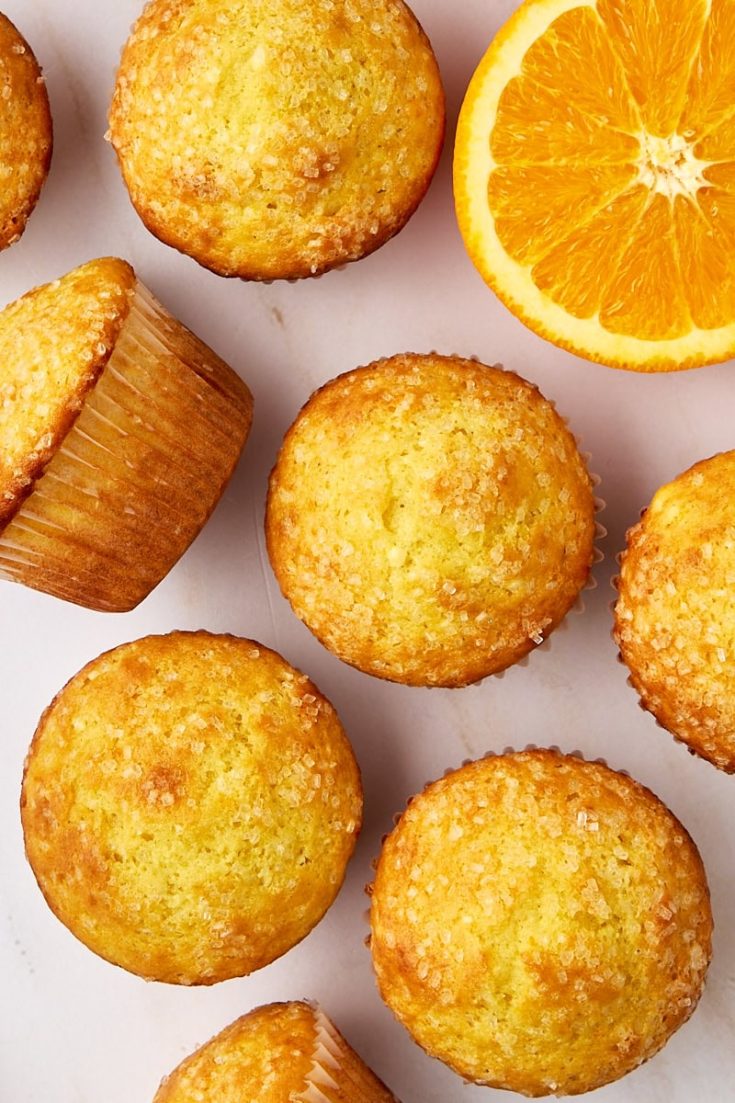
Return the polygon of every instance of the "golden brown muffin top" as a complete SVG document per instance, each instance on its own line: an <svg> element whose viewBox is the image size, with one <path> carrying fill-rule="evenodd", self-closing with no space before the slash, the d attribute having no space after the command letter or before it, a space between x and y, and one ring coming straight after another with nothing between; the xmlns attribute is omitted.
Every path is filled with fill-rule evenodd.
<svg viewBox="0 0 735 1103"><path fill-rule="evenodd" d="M642 701L662 725L700 755L727 772L735 772L735 450L702 461L658 491L640 523L628 532L628 545L622 563L615 617L615 637Z"/></svg>
<svg viewBox="0 0 735 1103"><path fill-rule="evenodd" d="M249 973L280 956L308 933L336 897L360 827L362 801L359 774L353 753L333 708L310 681L273 652L251 641L198 632L149 637L117 648L89 664L63 689L42 718L28 756L23 788L22 813L27 855L50 907L71 931L99 955L145 977L183 984L209 983Z"/></svg>
<svg viewBox="0 0 735 1103"><path fill-rule="evenodd" d="M469 1079L529 1095L578 1094L618 1078L654 1054L693 1011L701 993L711 953L712 920L706 879L699 853L684 828L650 791L605 766L543 749L485 759L466 766L435 783L414 799L386 843L378 865L371 910L373 959L383 998L424 1048Z"/></svg>
<svg viewBox="0 0 735 1103"><path fill-rule="evenodd" d="M162 1084L154 1103L313 1103L396 1103L395 1099L349 1047L333 1025L320 1010L303 1001L261 1007L242 1017L183 1062Z"/></svg>
<svg viewBox="0 0 735 1103"><path fill-rule="evenodd" d="M0 530L10 520L33 489L33 485L63 441L78 416L86 396L109 359L122 326L129 313L135 276L131 266L122 260L107 258L88 262L57 281L32 290L0 312Z"/></svg>
<svg viewBox="0 0 735 1103"><path fill-rule="evenodd" d="M0 13L0 250L19 240L25 228L27 220L36 204L50 165L52 150L52 123L47 92L40 68L30 46L6 16Z"/></svg>
<svg viewBox="0 0 735 1103"><path fill-rule="evenodd" d="M259 279L310 276L373 251L403 226L425 193L439 157L444 129L444 99L437 65L428 40L403 0L153 0L139 19L124 50L110 114L111 137L133 202L147 226L160 238L222 275Z"/></svg>
<svg viewBox="0 0 735 1103"><path fill-rule="evenodd" d="M514 374L457 358L408 354L342 375L311 397L287 435L271 478L267 517L268 546L275 573L295 611L330 650L362 670L392 680L421 685L464 685L506 667L526 654L562 620L588 579L593 553L595 509L590 479L573 437L552 406L537 389Z"/></svg>

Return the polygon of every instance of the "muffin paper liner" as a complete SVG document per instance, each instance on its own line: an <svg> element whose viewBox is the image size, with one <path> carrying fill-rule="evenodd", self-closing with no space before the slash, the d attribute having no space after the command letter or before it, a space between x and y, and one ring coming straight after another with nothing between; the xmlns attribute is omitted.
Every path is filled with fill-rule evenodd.
<svg viewBox="0 0 735 1103"><path fill-rule="evenodd" d="M271 286L284 283L294 285L302 283L306 281L318 281L333 272L345 272L351 264L357 263L359 259L364 259L372 254L367 254L363 257L352 261L347 261L321 271L313 272L307 275L295 277L289 277L269 278L250 281L258 283L263 286Z"/></svg>
<svg viewBox="0 0 735 1103"><path fill-rule="evenodd" d="M127 318L105 369L86 399L79 416L18 513L0 534L0 576L99 611L126 611L135 607L164 577L203 527L231 476L249 433L253 407L250 393L237 374L161 306L138 281Z"/></svg>
<svg viewBox="0 0 735 1103"><path fill-rule="evenodd" d="M314 1051L312 1057L313 1063L305 1088L293 1097L301 1103L336 1103L343 1100L347 1103L399 1103L396 1099L351 1049L328 1018L316 1003L311 1003L315 1021L316 1035Z"/></svg>

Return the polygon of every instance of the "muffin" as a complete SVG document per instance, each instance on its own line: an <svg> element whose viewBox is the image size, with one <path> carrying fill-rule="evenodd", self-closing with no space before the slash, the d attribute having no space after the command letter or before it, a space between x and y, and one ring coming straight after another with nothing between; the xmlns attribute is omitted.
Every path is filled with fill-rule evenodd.
<svg viewBox="0 0 735 1103"><path fill-rule="evenodd" d="M222 360L160 306L124 261L107 258L86 263L63 278L30 292L0 313L0 441L0 576L93 609L120 612L132 609L159 583L201 530L229 481L248 435L252 418L252 399L248 388Z"/></svg>
<svg viewBox="0 0 735 1103"><path fill-rule="evenodd" d="M289 430L271 477L266 523L270 559L283 592L310 630L341 659L370 674L411 685L461 686L500 671L523 657L559 624L588 580L594 552L595 506L590 479L573 437L552 406L535 387L511 373L474 362L432 354L395 356L339 377L314 394Z"/></svg>
<svg viewBox="0 0 735 1103"><path fill-rule="evenodd" d="M16 242L24 232L27 221L37 202L49 169L52 152L52 123L48 98L41 70L29 45L8 18L0 12L0 250Z"/></svg>
<svg viewBox="0 0 735 1103"><path fill-rule="evenodd" d="M468 765L428 787L409 807L384 845L373 890L371 915L373 960L381 993L393 1012L423 1048L470 1081L531 1096L581 1094L619 1078L655 1054L692 1013L701 994L711 953L712 921L706 877L697 849L683 827L653 794L633 780L601 765L551 751L536 750L485 759Z"/></svg>
<svg viewBox="0 0 735 1103"><path fill-rule="evenodd" d="M615 638L641 701L662 726L696 753L730 774L735 772L735 451L726 452L699 463L657 491L641 522L629 531L618 584L619 596L615 611Z"/></svg>
<svg viewBox="0 0 735 1103"><path fill-rule="evenodd" d="M339 892L361 823L362 799L360 777L353 753L333 708L310 681L273 652L251 641L201 632L180 632L123 645L87 665L60 693L40 720L26 763L22 795L22 817L27 856L49 906L74 935L103 958L145 978L187 985L207 984L247 974L272 962L304 938L323 916Z"/></svg>
<svg viewBox="0 0 735 1103"><path fill-rule="evenodd" d="M260 1007L236 1021L182 1063L161 1085L153 1103L288 1103L293 1100L308 1103L397 1103L396 1099L352 1050L323 1012L316 1006L301 1001Z"/></svg>
<svg viewBox="0 0 735 1103"><path fill-rule="evenodd" d="M445 110L441 80L430 43L403 0L199 0L152 0L138 21L124 49L111 108L109 132L131 199L144 223L156 236L220 275L257 280L313 276L373 252L403 227L423 198L435 170L443 143Z"/></svg>

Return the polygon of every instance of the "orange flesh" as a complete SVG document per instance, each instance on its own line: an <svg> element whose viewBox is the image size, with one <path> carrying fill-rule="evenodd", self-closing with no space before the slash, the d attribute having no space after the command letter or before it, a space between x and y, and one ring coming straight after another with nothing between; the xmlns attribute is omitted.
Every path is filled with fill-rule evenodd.
<svg viewBox="0 0 735 1103"><path fill-rule="evenodd" d="M608 332L652 340L676 339L697 328L715 329L735 322L735 71L735 5L729 0L599 0L594 7L575 7L558 17L525 54L520 74L509 81L502 93L490 141L494 165L488 184L489 203L499 240L512 259L527 267L537 288L578 319L596 318Z"/></svg>

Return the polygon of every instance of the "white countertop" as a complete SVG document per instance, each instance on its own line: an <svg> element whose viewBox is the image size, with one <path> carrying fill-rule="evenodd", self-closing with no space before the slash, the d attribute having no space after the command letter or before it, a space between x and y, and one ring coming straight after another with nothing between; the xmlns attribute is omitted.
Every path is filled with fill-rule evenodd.
<svg viewBox="0 0 735 1103"><path fill-rule="evenodd" d="M531 335L486 289L464 252L454 220L450 180L451 147L457 111L474 66L515 0L413 0L439 57L449 97L449 135L444 157L429 196L406 230L376 255L318 281L260 286L222 280L154 240L135 216L103 133L116 60L142 0L4 0L3 9L25 34L46 71L55 125L55 154L49 181L21 242L0 256L0 305L92 257L114 253L129 259L159 299L241 372L256 396L255 426L243 463L210 524L172 574L138 610L123 617L91 613L0 582L0 1101L20 1103L149 1103L163 1074L231 1020L260 1003L306 996L319 999L348 1038L405 1103L465 1103L508 1099L507 1094L467 1086L415 1046L379 1000L363 940L367 932L363 888L392 816L422 784L469 757L534 741L605 758L653 788L689 828L702 852L711 882L716 922L715 955L706 992L694 1017L650 1064L594 1096L608 1103L724 1103L735 1098L735 880L731 871L735 781L689 755L639 709L610 637L609 582L625 532L658 486L698 459L735 445L734 368L727 365L676 375L641 378L580 361ZM105 648L151 632L202 627L245 635L269 644L310 675L339 709L364 772L367 822L343 892L320 926L288 956L250 977L197 991L146 983L101 961L75 940L47 910L24 859L18 805L23 758L41 712L68 677ZM611 532L584 616L572 616L547 650L501 678L461 691L422 691L382 683L351 670L327 653L289 611L271 575L263 547L262 520L266 480L283 432L314 387L341 372L391 353L436 349L503 363L541 385L591 452L609 506L602 519Z"/></svg>

